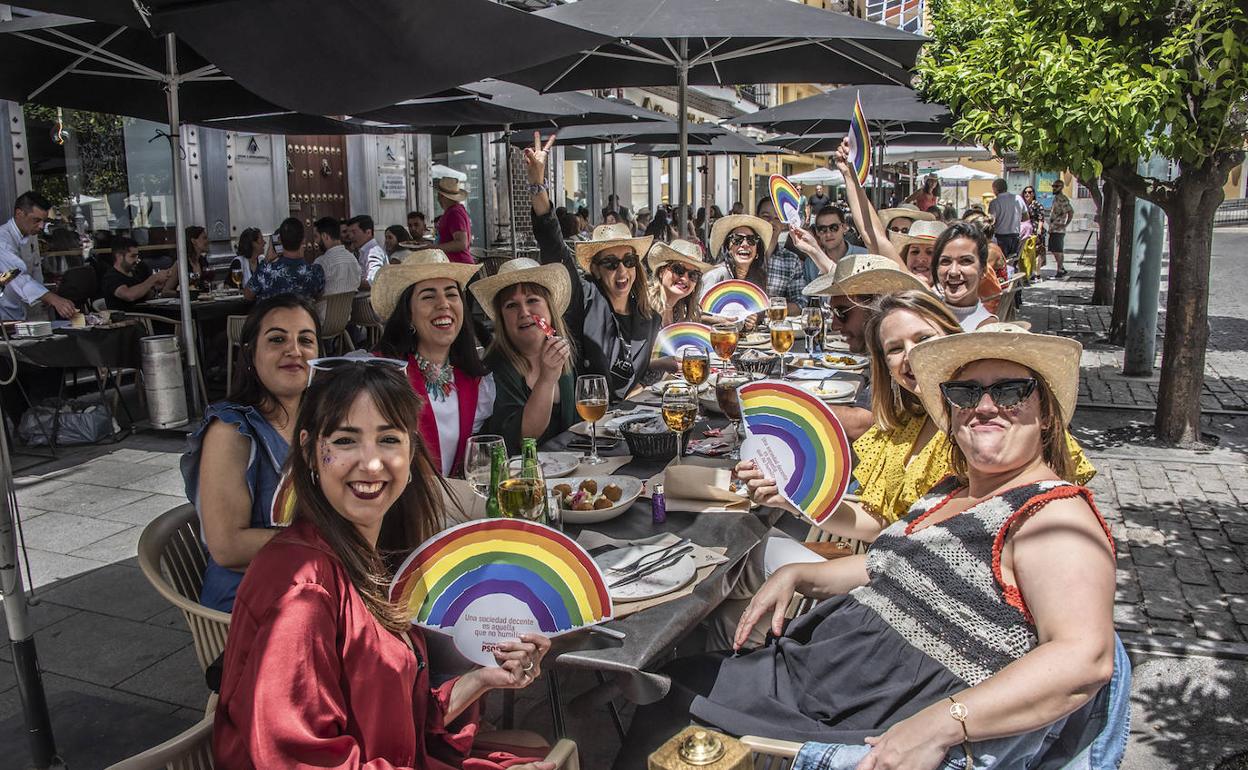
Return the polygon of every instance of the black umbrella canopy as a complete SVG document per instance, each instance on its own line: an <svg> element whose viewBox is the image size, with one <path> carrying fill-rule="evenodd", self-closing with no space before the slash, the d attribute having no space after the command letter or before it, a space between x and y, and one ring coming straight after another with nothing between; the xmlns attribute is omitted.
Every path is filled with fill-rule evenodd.
<svg viewBox="0 0 1248 770"><path fill-rule="evenodd" d="M840 13L830 12L786 0L581 0L534 13L543 18L610 37L610 42L583 48L584 52L518 70L502 77L543 91L675 84L677 60L684 58L689 64L689 84L738 84L766 82L909 83L915 58L925 38ZM682 46L687 46L687 57L679 56Z"/></svg>
<svg viewBox="0 0 1248 770"><path fill-rule="evenodd" d="M550 60L606 41L604 35L571 27L488 0L144 0L140 5L150 11L145 17L136 11L133 0L22 0L26 7L146 28L155 34L174 33L228 75L256 94L285 109L315 115L355 114L434 93L471 81Z"/></svg>
<svg viewBox="0 0 1248 770"><path fill-rule="evenodd" d="M709 144L690 146L689 153L695 155L710 155L727 154L740 155L787 154L790 150L780 147L756 143L735 133L729 133L712 138ZM619 152L627 154L637 154L663 158L679 157L679 145L667 143L639 143L619 148Z"/></svg>
<svg viewBox="0 0 1248 770"><path fill-rule="evenodd" d="M555 132L561 145L618 144L641 141L653 143L674 143L679 140L680 128L675 122L669 120L645 122L574 126L556 131L548 130L541 132L543 141ZM714 137L728 133L726 129L710 124L690 124L688 128L688 140L691 145L709 144ZM532 132L523 132L511 135L511 145L532 146Z"/></svg>
<svg viewBox="0 0 1248 770"><path fill-rule="evenodd" d="M466 90L479 92L490 97L496 104L553 115L552 123L558 127L619 123L633 121L670 121L668 116L639 106L625 99L613 98L601 98L575 91L542 94L535 90L518 84L495 80L488 80L463 86Z"/></svg>
<svg viewBox="0 0 1248 770"><path fill-rule="evenodd" d="M781 135L768 140L769 144L786 148L795 152L808 153L835 152L846 135L847 127L843 127L842 130L824 134L790 135ZM920 132L901 134L885 132L884 136L889 146L901 145L908 146L938 145L948 143L942 132Z"/></svg>
<svg viewBox="0 0 1248 770"><path fill-rule="evenodd" d="M230 131L265 134L322 135L388 134L408 131L407 127L399 126L379 125L360 120L301 114L287 111L274 113L212 119L197 121L200 126Z"/></svg>
<svg viewBox="0 0 1248 770"><path fill-rule="evenodd" d="M891 85L865 85L844 87L728 120L728 124L758 127L777 132L802 135L846 132L853 113L856 98L860 98L864 113L870 125L898 133L937 132L951 126L953 121L947 108L943 105L923 102L915 91L907 87Z"/></svg>

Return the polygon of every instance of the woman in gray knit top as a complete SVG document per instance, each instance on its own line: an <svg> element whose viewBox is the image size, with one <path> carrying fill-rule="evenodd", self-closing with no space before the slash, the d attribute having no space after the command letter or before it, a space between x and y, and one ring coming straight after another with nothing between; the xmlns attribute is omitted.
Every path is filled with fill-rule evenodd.
<svg viewBox="0 0 1248 770"><path fill-rule="evenodd" d="M759 650L681 659L667 667L674 684L666 701L640 710L617 767L635 767L637 756L680 728L682 712L726 732L838 745L835 760L802 766L931 769L975 755L976 767L1011 768L1047 766L1057 752L1067 757L1089 745L1107 705L1116 658L1112 615L1115 579L1113 540L1087 489L1061 480L1070 462L1063 434L1076 402L1081 345L1073 340L1034 334L1010 324L991 324L976 332L928 340L912 349L911 362L927 412L954 441L953 464L956 473L938 484L901 519L884 530L865 555L781 568L757 594L740 621L736 642L739 648L757 621L769 619L775 641ZM824 601L785 628L785 611L795 591Z"/></svg>

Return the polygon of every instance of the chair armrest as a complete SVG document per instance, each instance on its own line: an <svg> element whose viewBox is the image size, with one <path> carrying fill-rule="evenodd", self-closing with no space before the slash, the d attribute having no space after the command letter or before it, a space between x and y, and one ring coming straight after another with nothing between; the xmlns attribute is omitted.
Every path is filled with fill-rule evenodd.
<svg viewBox="0 0 1248 770"><path fill-rule="evenodd" d="M740 738L742 744L754 751L765 755L792 758L796 756L802 744L794 742L747 735Z"/></svg>
<svg viewBox="0 0 1248 770"><path fill-rule="evenodd" d="M215 714L209 714L198 723L165 742L143 752L110 766L107 770L159 770L180 760L184 760L201 746L205 757L210 756L209 744L211 740Z"/></svg>
<svg viewBox="0 0 1248 770"><path fill-rule="evenodd" d="M557 770L580 770L578 748L576 743L568 739L560 739L547 755L544 760L554 763Z"/></svg>

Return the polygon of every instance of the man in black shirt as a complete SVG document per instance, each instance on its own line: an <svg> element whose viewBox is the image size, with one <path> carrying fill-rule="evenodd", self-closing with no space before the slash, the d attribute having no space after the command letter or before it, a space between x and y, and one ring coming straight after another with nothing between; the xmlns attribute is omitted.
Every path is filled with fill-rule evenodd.
<svg viewBox="0 0 1248 770"><path fill-rule="evenodd" d="M816 185L815 193L807 199L807 210L805 213L805 222L809 223L813 222L815 218L825 207L831 203L831 199L826 193L823 185Z"/></svg>
<svg viewBox="0 0 1248 770"><path fill-rule="evenodd" d="M112 255L114 260L113 266L101 279L101 292L108 309L123 310L132 309L137 303L146 299L159 287L165 286L169 278L171 269L155 271L145 278L135 269L139 266L138 245L133 239L124 236L114 239Z"/></svg>

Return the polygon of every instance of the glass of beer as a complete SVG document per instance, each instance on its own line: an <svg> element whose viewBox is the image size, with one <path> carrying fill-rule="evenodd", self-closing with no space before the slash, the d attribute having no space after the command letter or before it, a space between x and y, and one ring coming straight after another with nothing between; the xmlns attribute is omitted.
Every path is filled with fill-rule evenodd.
<svg viewBox="0 0 1248 770"><path fill-rule="evenodd" d="M575 392L577 412L582 419L590 423L591 431L591 446L590 453L582 458L582 462L591 465L606 462L598 455L596 440L596 423L605 416L609 400L606 377L601 375L584 375L577 378Z"/></svg>
<svg viewBox="0 0 1248 770"><path fill-rule="evenodd" d="M785 360L787 352L793 347L795 329L792 323L785 321L771 324L770 330L772 347L781 357L781 377L785 376Z"/></svg>
<svg viewBox="0 0 1248 770"><path fill-rule="evenodd" d="M807 352L813 354L822 351L823 313L819 304L813 303L802 311L802 322L803 330L806 336Z"/></svg>
<svg viewBox="0 0 1248 770"><path fill-rule="evenodd" d="M741 417L741 407L737 392L739 387L749 382L753 379L748 373L732 369L726 369L721 371L716 381L715 389L716 399L720 409L730 420L729 428L734 441L734 446L727 456L730 459L739 459L739 449L740 445L739 428Z"/></svg>
<svg viewBox="0 0 1248 770"><path fill-rule="evenodd" d="M677 449L676 464L680 464L683 453L683 434L693 427L697 419L698 401L696 388L686 383L678 382L670 384L664 391L662 398L662 416L667 427L677 434Z"/></svg>
<svg viewBox="0 0 1248 770"><path fill-rule="evenodd" d="M708 352L689 347L684 350L682 361L682 374L685 380L695 388L695 396L699 391L700 387L708 380L710 372L710 361ZM700 407L699 412L695 415L695 419L700 419Z"/></svg>
<svg viewBox="0 0 1248 770"><path fill-rule="evenodd" d="M241 289L243 281L243 272L241 267L235 267L231 269L229 278L232 285L237 289Z"/></svg>
<svg viewBox="0 0 1248 770"><path fill-rule="evenodd" d="M787 316L788 308L788 304L786 299L782 297L774 297L769 299L769 306L767 312L769 321L773 323L782 322Z"/></svg>
<svg viewBox="0 0 1248 770"><path fill-rule="evenodd" d="M717 356L725 361L731 360L731 357L735 351L738 343L738 330L735 323L721 323L712 327L711 338L712 346Z"/></svg>

